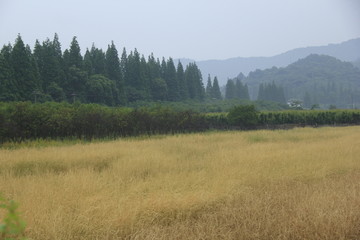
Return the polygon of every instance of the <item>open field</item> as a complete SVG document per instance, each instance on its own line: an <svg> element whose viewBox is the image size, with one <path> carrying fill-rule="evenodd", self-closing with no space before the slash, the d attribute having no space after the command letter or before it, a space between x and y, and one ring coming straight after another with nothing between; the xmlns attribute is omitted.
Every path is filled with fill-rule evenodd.
<svg viewBox="0 0 360 240"><path fill-rule="evenodd" d="M12 150L0 149L0 192L20 203L20 210L27 224L26 235L32 239L201 239L344 239L360 239L360 127L345 127L341 128L306 128L289 130L209 133L168 136L157 136L146 139L132 139L66 146L21 148Z"/></svg>

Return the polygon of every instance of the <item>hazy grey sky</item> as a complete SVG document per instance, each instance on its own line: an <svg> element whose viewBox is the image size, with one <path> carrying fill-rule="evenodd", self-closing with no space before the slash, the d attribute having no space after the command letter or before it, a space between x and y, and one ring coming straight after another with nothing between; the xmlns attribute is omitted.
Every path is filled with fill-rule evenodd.
<svg viewBox="0 0 360 240"><path fill-rule="evenodd" d="M278 54L297 47L325 45L329 43L337 43L355 38L360 37L360 0L177 0L100 0L96 1L88 0L0 0L0 45L13 43L19 32L24 41L33 48L36 38L43 42L48 36L51 40L55 32L59 34L63 50L68 48L73 36L77 36L82 49L90 48L93 42L98 47L105 50L112 39L120 52L124 46L129 51L136 47L138 51L146 56L153 52L156 57L191 58L196 60L217 59L224 59L233 57L270 56Z"/></svg>

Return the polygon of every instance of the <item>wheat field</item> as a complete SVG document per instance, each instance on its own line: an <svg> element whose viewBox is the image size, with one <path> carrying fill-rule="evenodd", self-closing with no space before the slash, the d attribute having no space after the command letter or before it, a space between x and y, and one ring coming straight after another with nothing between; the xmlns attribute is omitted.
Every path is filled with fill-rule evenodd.
<svg viewBox="0 0 360 240"><path fill-rule="evenodd" d="M305 128L289 130L233 132L216 132L144 138L133 138L114 141L51 147L25 147L17 149L0 149L0 192L19 203L21 215L27 224L26 236L31 239L219 239L337 239L360 239L360 127L343 127L339 128Z"/></svg>

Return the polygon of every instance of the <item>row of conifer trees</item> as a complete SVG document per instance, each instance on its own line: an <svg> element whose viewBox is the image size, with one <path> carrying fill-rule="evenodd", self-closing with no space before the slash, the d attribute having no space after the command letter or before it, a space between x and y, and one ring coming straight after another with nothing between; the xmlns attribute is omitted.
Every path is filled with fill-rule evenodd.
<svg viewBox="0 0 360 240"><path fill-rule="evenodd" d="M129 102L140 101L180 101L189 99L202 100L207 96L203 85L201 72L195 63L191 63L184 67L181 62L175 63L172 58L159 60L151 54L147 59L136 50L127 53L125 47L120 56L114 43L109 44L106 52L94 46L86 50L83 57L76 36L72 39L69 49L63 51L57 33L52 40L47 39L41 43L37 40L33 49L24 43L19 34L14 44L4 45L0 53L0 101L33 101L37 102L54 101L78 101L86 103L97 103L109 105L124 105Z"/></svg>
<svg viewBox="0 0 360 240"><path fill-rule="evenodd" d="M120 56L114 43L109 44L106 52L98 48L93 44L82 57L80 46L75 36L72 40L69 48L63 52L57 33L52 40L47 39L41 43L37 40L32 51L30 45L25 45L19 34L14 44L4 45L0 52L0 101L29 101L38 102L55 101L59 102L63 101L72 102L79 101L83 103L97 103L112 106L116 106L138 101L174 101L214 99L223 99L217 77L212 80L209 75L206 87L204 89L202 74L195 63L190 63L184 68L181 62L174 63L172 58L159 60L152 53L147 59L136 50L127 53L125 47ZM242 83L238 77L227 81L224 93L225 99L239 99L250 100L248 86ZM284 93L283 89L273 84L260 84L258 98L261 100L285 103Z"/></svg>

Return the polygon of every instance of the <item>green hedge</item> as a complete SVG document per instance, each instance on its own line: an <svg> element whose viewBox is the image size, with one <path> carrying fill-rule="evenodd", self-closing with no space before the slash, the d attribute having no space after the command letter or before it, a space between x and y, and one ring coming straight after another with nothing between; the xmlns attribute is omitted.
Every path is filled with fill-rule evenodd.
<svg viewBox="0 0 360 240"><path fill-rule="evenodd" d="M0 103L0 142L9 141L21 141L27 139L50 138L67 138L72 137L84 139L117 137L128 136L133 136L145 134L161 134L200 131L208 129L208 125L204 115L188 111L174 111L168 108L163 108L159 107L152 109L141 108L137 109L107 107L94 104L80 104L56 103L52 102L41 104L33 104L29 102L15 102L13 103Z"/></svg>
<svg viewBox="0 0 360 240"><path fill-rule="evenodd" d="M261 112L259 115L259 123L262 125L268 124L269 125L290 124L309 125L313 126L322 125L328 125L351 124L360 124L360 110L303 110L301 111L290 111L268 112Z"/></svg>
<svg viewBox="0 0 360 240"><path fill-rule="evenodd" d="M230 119L242 119L242 108L233 108L233 114L240 116L234 116L224 113L213 113L205 114L188 111L177 111L167 107L138 108L134 109L126 108L115 108L92 104L79 104L57 103L52 102L40 104L33 104L29 102L20 102L0 103L0 142L13 141L21 141L31 139L52 139L75 138L79 139L112 138L150 134L160 134L194 132L212 129L264 128L286 124L315 126L322 125L360 124L360 110L296 111L260 112L251 115L253 119L251 126Z"/></svg>

